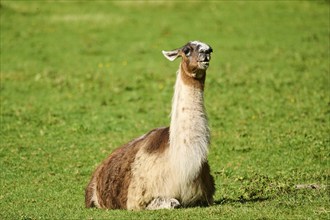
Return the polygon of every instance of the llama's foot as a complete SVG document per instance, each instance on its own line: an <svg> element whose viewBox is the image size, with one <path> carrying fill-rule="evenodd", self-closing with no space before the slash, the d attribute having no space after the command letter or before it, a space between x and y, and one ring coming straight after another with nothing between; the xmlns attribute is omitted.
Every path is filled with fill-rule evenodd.
<svg viewBox="0 0 330 220"><path fill-rule="evenodd" d="M148 210L166 209L170 209L179 208L181 206L178 200L177 200L173 198L169 199L170 198L163 198L157 197L159 198L156 198L149 203L146 208Z"/></svg>

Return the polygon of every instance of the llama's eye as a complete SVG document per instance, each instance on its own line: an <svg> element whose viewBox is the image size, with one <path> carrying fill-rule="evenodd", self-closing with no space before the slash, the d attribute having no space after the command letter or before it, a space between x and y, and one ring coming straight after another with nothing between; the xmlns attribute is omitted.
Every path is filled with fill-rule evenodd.
<svg viewBox="0 0 330 220"><path fill-rule="evenodd" d="M187 57L188 56L190 55L190 49L187 47L183 49L183 51Z"/></svg>

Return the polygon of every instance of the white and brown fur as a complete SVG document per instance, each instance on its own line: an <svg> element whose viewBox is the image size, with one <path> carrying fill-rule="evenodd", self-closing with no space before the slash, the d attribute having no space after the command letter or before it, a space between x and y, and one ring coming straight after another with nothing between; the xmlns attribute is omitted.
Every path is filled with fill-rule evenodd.
<svg viewBox="0 0 330 220"><path fill-rule="evenodd" d="M197 41L191 41L181 48L171 51L163 51L164 56L172 61L178 57L182 57L177 77L172 105L171 120L170 127L157 128L117 149L95 170L85 192L85 201L86 207L94 207L112 209L125 209L132 210L155 209L185 207L203 205L209 205L213 203L213 196L215 191L214 182L207 159L210 136L204 105L203 95L205 78L210 59L211 47L204 43Z"/></svg>

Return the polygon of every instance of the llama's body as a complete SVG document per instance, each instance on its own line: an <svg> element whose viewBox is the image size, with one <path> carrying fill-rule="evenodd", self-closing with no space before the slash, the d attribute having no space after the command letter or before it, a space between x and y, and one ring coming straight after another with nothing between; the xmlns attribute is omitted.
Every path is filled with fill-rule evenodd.
<svg viewBox="0 0 330 220"><path fill-rule="evenodd" d="M148 209L173 208L180 205L184 207L198 205L208 205L213 203L214 183L207 160L209 141L210 136L203 101L203 94L206 69L208 68L209 56L206 63L199 61L198 65L204 65L200 68L189 57L186 50L194 51L210 54L211 48L205 44L198 42L190 42L184 47L174 51L163 53L168 59L173 60L178 56L182 56L183 60L177 73L177 77L172 104L171 123L169 127L155 129L144 135L115 150L95 171L89 184L86 189L86 206L113 209L126 209L133 210ZM202 48L197 45L202 45Z"/></svg>

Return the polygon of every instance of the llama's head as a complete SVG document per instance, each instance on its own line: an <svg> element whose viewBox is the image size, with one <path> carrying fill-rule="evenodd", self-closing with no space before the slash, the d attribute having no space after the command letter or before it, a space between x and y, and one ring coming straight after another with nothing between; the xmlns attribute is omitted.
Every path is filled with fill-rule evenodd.
<svg viewBox="0 0 330 220"><path fill-rule="evenodd" d="M209 63L211 59L211 52L213 51L211 47L208 45L202 42L196 41L191 41L187 43L187 44L180 48L170 51L162 51L165 57L171 61L175 61L174 60L179 57L182 57L182 60L181 65L183 65L183 68L192 74L193 78L194 77L200 78L198 73L203 72L209 67Z"/></svg>

